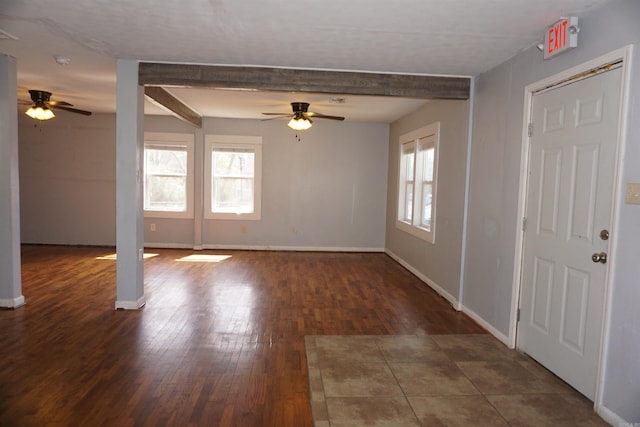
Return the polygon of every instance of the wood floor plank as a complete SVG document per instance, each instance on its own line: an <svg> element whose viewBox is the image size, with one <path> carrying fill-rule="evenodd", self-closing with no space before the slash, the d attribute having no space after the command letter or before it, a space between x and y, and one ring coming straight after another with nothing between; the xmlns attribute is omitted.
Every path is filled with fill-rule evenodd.
<svg viewBox="0 0 640 427"><path fill-rule="evenodd" d="M220 426L311 426L304 335L372 335L486 333L483 329L462 313L455 312L447 302L388 256L378 253L315 253L295 252L148 250L158 255L145 260L145 294L148 304L139 311L114 311L116 266L112 248L24 245L22 252L23 293L28 303L20 309L0 311L0 426L92 425L119 426L169 425ZM178 261L192 254L214 256L211 262Z"/></svg>

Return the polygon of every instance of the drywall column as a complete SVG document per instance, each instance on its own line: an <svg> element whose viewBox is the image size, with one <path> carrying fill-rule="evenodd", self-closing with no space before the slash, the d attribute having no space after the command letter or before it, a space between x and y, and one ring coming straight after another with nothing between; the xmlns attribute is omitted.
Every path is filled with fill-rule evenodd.
<svg viewBox="0 0 640 427"><path fill-rule="evenodd" d="M194 239L193 250L203 250L203 219L204 191L203 187L204 179L204 133L202 128L200 128L195 130L195 145L194 149L195 153L195 159L199 159L194 166L195 166L194 194L195 194L194 206L194 212L197 212L194 216Z"/></svg>
<svg viewBox="0 0 640 427"><path fill-rule="evenodd" d="M116 124L116 241L117 263L117 293L115 309L138 309L145 305L143 263L143 206L142 191L144 136L144 92L142 87L138 85L138 62L131 60L117 60L117 101Z"/></svg>
<svg viewBox="0 0 640 427"><path fill-rule="evenodd" d="M19 170L17 120L17 112L16 108L17 98L17 67L15 58L0 54L0 254L0 307L11 308L17 308L25 303L21 285L20 229L19 212Z"/></svg>

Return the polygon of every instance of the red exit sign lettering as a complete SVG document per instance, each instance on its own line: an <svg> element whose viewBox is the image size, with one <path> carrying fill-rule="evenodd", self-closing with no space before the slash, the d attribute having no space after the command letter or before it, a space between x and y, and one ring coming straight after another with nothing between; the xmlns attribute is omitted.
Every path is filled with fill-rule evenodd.
<svg viewBox="0 0 640 427"><path fill-rule="evenodd" d="M548 59L558 54L576 47L577 46L578 22L578 17L571 17L569 18L565 18L559 21L552 26L548 28L545 34L544 53L544 59Z"/></svg>

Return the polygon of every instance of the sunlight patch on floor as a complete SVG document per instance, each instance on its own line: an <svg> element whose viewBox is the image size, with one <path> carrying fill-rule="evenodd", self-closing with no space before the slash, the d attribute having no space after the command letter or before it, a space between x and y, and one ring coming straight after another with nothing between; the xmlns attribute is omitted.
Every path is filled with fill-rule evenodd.
<svg viewBox="0 0 640 427"><path fill-rule="evenodd" d="M115 253L113 254L112 254L101 256L96 257L97 260L116 260L117 258L117 254ZM159 254L153 253L144 253L143 256L144 259L155 257L160 255Z"/></svg>
<svg viewBox="0 0 640 427"><path fill-rule="evenodd" d="M193 254L180 258L176 259L176 261L185 262L208 262L215 263L223 261L231 257L231 255L217 255L197 254Z"/></svg>

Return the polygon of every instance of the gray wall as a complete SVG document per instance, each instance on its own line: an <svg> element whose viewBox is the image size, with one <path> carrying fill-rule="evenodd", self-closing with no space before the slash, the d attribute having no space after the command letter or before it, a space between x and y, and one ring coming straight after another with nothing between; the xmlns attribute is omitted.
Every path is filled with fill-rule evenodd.
<svg viewBox="0 0 640 427"><path fill-rule="evenodd" d="M633 0L619 0L580 18L579 47L546 62L534 46L503 64L477 77L475 98L468 227L463 304L502 334L508 335L511 321L510 310L513 289L513 267L516 235L520 222L517 213L519 171L521 150L525 86L630 44L640 43L638 24L640 17L640 2ZM640 206L624 204L624 183L640 181L640 85L640 70L636 59L631 71L630 99L626 143L623 159L623 177L616 208L619 212L618 227L612 241L616 256L611 262L613 293L609 339L605 346L608 356L605 368L604 399L605 411L610 411L629 422L640 422L640 311L637 307L640 295Z"/></svg>
<svg viewBox="0 0 640 427"><path fill-rule="evenodd" d="M33 120L20 111L18 128L19 150L21 241L27 243L109 245L115 245L115 115L98 114L88 117L61 112L52 120L35 125Z"/></svg>
<svg viewBox="0 0 640 427"><path fill-rule="evenodd" d="M262 121L205 118L202 131L171 117L145 116L145 131L194 133L196 142L196 219L145 218L145 243L154 246L191 247L195 245L261 248L272 247L300 249L383 250L386 196L388 125L318 120L310 130L301 133L302 141L298 142L284 120ZM29 243L115 245L115 115L99 114L87 117L60 112L55 119L35 126L33 121L25 116L19 123L22 242ZM203 135L211 133L233 135L263 135L263 176L262 221L202 220L201 190ZM156 224L156 232L150 232L150 223Z"/></svg>
<svg viewBox="0 0 640 427"><path fill-rule="evenodd" d="M466 158L468 135L469 101L445 101L430 101L420 109L393 123L390 129L389 152L389 175L387 193L386 249L392 255L420 276L456 305L459 296L465 185ZM399 136L438 121L440 122L440 136L437 184L436 233L435 244L429 243L396 228L398 190Z"/></svg>
<svg viewBox="0 0 640 427"><path fill-rule="evenodd" d="M295 140L295 132L288 129L284 120L261 121L251 120L228 120L215 119L207 121L204 127L205 133L263 135L262 221L221 221L205 220L203 230L203 244L291 247L302 248L342 248L383 250L386 197L388 124L367 124L316 120L312 129L299 133L302 142Z"/></svg>

